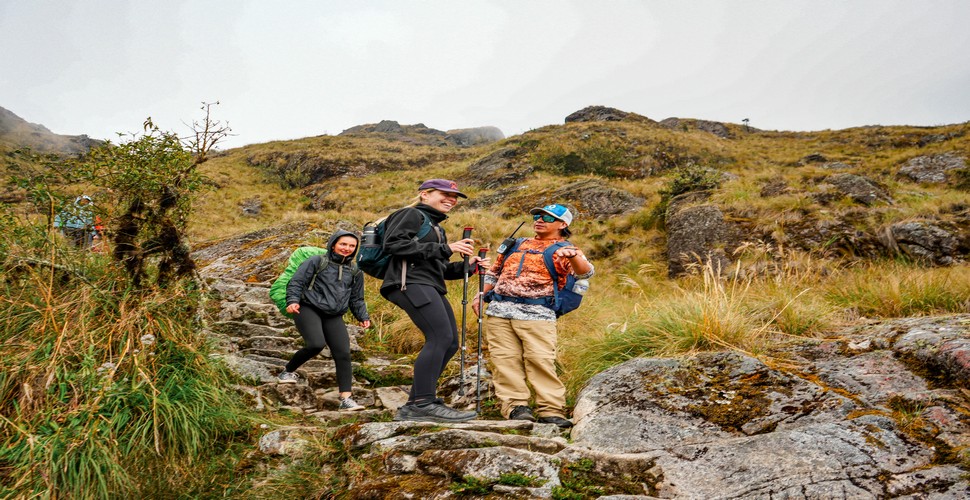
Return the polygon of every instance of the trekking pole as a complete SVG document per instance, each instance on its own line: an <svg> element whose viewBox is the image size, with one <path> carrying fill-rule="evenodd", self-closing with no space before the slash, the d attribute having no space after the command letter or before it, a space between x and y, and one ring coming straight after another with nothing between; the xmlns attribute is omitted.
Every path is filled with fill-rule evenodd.
<svg viewBox="0 0 970 500"><path fill-rule="evenodd" d="M465 396L464 385L465 351L467 304L467 292L469 277L469 255L463 255L463 288L462 311L461 325L460 348L460 383L458 392L459 396ZM462 240L470 238L473 228L466 226L463 231Z"/></svg>
<svg viewBox="0 0 970 500"><path fill-rule="evenodd" d="M479 293L478 330L478 340L476 372L476 414L479 414L481 410L481 374L482 352L483 321L484 307L484 276L485 270L479 262L478 266L479 280ZM478 254L480 261L485 259L488 249L486 248L480 248Z"/></svg>

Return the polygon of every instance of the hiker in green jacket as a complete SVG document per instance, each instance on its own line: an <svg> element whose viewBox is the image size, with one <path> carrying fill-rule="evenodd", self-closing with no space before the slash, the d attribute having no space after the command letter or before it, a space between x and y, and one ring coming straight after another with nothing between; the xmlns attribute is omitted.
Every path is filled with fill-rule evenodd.
<svg viewBox="0 0 970 500"><path fill-rule="evenodd" d="M297 383L299 379L296 370L328 346L335 364L339 392L339 411L355 411L365 409L352 399L352 369L349 337L343 316L349 309L363 328L368 328L371 324L364 299L364 275L355 269L353 264L359 241L354 233L338 230L330 238L326 254L312 256L301 263L289 282L286 291L287 312L294 315L295 325L306 345L295 353L278 378L280 383Z"/></svg>

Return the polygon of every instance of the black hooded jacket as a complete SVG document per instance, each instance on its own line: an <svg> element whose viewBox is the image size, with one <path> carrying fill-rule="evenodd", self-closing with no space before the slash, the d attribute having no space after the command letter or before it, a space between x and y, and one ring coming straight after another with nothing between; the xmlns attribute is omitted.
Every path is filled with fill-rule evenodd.
<svg viewBox="0 0 970 500"><path fill-rule="evenodd" d="M356 251L346 258L334 252L334 245L340 237L351 236L358 240L359 246L359 238L353 233L339 229L333 234L328 242L326 254L312 256L301 263L288 283L286 290L286 304L308 303L328 315L343 315L349 308L357 320L364 321L369 319L364 297L364 276L353 264ZM314 286L308 289L312 280ZM324 259L330 262L324 265Z"/></svg>
<svg viewBox="0 0 970 500"><path fill-rule="evenodd" d="M459 261L449 263L452 251L448 244L445 232L438 224L447 219L447 215L425 204L418 204L417 206L404 208L393 213L386 219L383 243L385 252L392 255L381 289L383 295L393 288L400 288L402 284L402 264L407 263L405 285L418 284L432 286L441 294L446 294L445 279L463 279L463 262ZM429 217L433 229L418 241L414 240L424 221L420 211Z"/></svg>

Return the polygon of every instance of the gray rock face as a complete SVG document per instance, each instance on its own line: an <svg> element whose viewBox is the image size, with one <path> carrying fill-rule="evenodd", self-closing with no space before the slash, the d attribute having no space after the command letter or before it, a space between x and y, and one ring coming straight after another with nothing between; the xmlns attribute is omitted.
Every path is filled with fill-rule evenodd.
<svg viewBox="0 0 970 500"><path fill-rule="evenodd" d="M668 271L671 276L677 276L686 272L692 264L712 265L715 269L726 270L730 267L731 262L723 248L730 239L730 229L720 209L712 205L688 206L668 213L666 224L667 228L667 243Z"/></svg>
<svg viewBox="0 0 970 500"><path fill-rule="evenodd" d="M654 485L657 498L884 498L889 496L935 494L943 498L960 498L970 493L970 485L957 461L970 459L967 447L970 418L966 410L970 394L952 392L954 387L965 387L970 371L970 315L946 318L903 320L847 335L837 342L815 342L793 348L789 353L799 360L799 368L788 373L768 366L756 359L733 353L703 354L679 360L635 359L596 375L579 395L574 413L573 445L611 454L625 453L652 459L662 480ZM932 387L918 374L931 365L951 386ZM946 450L962 449L963 459Z"/></svg>
<svg viewBox="0 0 970 500"><path fill-rule="evenodd" d="M534 167L524 161L522 152L512 147L504 147L472 163L468 168L467 180L473 185L487 189L493 189L520 181L534 171Z"/></svg>
<svg viewBox="0 0 970 500"><path fill-rule="evenodd" d="M882 241L889 249L898 254L904 255L933 265L949 265L954 263L957 259L962 258L958 250L958 240L954 235L930 221L910 221L893 224L882 234Z"/></svg>
<svg viewBox="0 0 970 500"><path fill-rule="evenodd" d="M874 181L865 177L846 173L828 176L824 181L833 186L841 194L850 198L856 202L868 206L881 202L889 204L893 204L894 202L888 191Z"/></svg>
<svg viewBox="0 0 970 500"><path fill-rule="evenodd" d="M933 184L939 184L947 182L947 172L956 169L962 169L967 167L965 158L954 153L944 153L942 154L921 156L910 159L900 167L897 176L915 182Z"/></svg>
<svg viewBox="0 0 970 500"><path fill-rule="evenodd" d="M614 188L599 180L593 179L589 179L570 183L555 190L548 196L548 200L568 200L568 204L574 205L574 217L581 216L591 218L605 218L635 211L643 205L644 200L625 191Z"/></svg>

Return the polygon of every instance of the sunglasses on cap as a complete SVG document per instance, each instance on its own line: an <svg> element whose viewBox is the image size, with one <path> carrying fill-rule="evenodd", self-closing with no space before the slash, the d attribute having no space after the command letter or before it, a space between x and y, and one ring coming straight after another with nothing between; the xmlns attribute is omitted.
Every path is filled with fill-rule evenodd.
<svg viewBox="0 0 970 500"><path fill-rule="evenodd" d="M550 223L555 222L560 220L551 215L545 214L534 214L532 220L537 221L541 220L546 223Z"/></svg>

